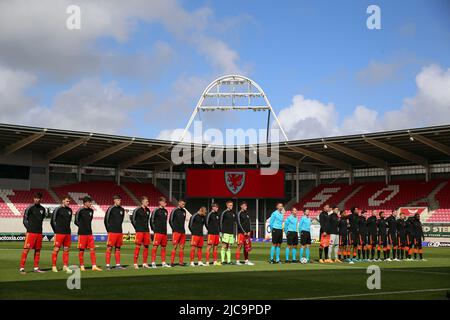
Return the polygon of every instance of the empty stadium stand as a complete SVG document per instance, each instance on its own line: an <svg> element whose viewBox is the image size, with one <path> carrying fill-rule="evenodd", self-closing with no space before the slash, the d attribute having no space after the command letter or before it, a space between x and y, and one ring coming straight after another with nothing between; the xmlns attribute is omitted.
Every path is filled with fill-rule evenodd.
<svg viewBox="0 0 450 320"><path fill-rule="evenodd" d="M158 199L161 197L165 197L165 195L156 188L153 184L145 183L133 183L127 182L122 184L134 194L137 199L138 199L143 196L147 196L149 199L150 207L152 208L158 206Z"/></svg>
<svg viewBox="0 0 450 320"><path fill-rule="evenodd" d="M367 210L367 215L371 214L372 210L384 210L387 217L395 207L411 205L429 207L429 214L425 216L427 222L437 223L442 222L450 222L450 181L442 180L432 180L428 182L416 181L397 181L386 185L381 182L355 183L354 185L342 184L333 184L321 185L312 189L300 202L294 205L297 209L309 208L311 218L316 218L325 203L337 204L342 208L348 210L354 205ZM32 202L33 194L40 191L43 195L43 204L56 207L59 203L52 194L59 198L68 194L71 198L71 207L75 212L82 204L82 198L87 195L93 199L97 211L96 218L101 219L107 209L112 203L112 196L119 193L122 197L122 205L128 209L138 206L137 199L144 195L149 197L150 205L152 209L157 206L159 197L165 195L150 183L125 182L121 187L113 182L97 181L95 182L81 182L55 187L51 190L33 189L29 191L20 191L9 189L0 189L0 218L17 218L22 216L25 209ZM437 208L430 208L428 200L432 201ZM169 212L174 208L169 204L168 208ZM286 215L290 214L289 210Z"/></svg>
<svg viewBox="0 0 450 320"><path fill-rule="evenodd" d="M103 181L99 181L95 182L82 182L56 187L53 189L60 199L65 195L68 195L71 199L70 205L74 212L82 205L82 198L89 195L92 199L97 211L97 217L103 217L108 207L113 204L113 196L117 194L122 197L122 206L131 208L137 205L135 202L120 186L113 182Z"/></svg>
<svg viewBox="0 0 450 320"><path fill-rule="evenodd" d="M0 217L8 218L11 217L21 217L23 213L29 204L33 202L33 197L36 192L41 192L43 196L42 203L50 205L56 205L56 202L46 190L40 189L32 189L29 191L20 191L8 189L0 189Z"/></svg>
<svg viewBox="0 0 450 320"><path fill-rule="evenodd" d="M320 185L312 190L298 203L293 206L300 209L307 208L311 210L311 216L315 217L320 211L325 203L338 205L342 208L348 210L354 205L367 210L369 215L372 210L384 210L387 216L394 209L401 206L406 206L416 201L415 206L428 206L428 202L418 200L427 198L444 180L432 180L428 182L416 181L399 181L393 182L387 185L381 182L356 183L350 186L345 184L336 184ZM440 214L439 217L448 214L445 208L450 208L450 181L445 186L437 192L435 197L439 204L439 208L435 214Z"/></svg>

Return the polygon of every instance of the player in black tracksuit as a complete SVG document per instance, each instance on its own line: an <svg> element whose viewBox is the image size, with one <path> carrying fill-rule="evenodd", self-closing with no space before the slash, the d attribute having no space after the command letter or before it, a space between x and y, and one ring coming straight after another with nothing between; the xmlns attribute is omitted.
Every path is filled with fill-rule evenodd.
<svg viewBox="0 0 450 320"><path fill-rule="evenodd" d="M338 223L339 235L339 252L338 259L341 260L341 255L344 260L346 260L350 258L350 252L348 246L348 233L349 229L348 220L348 216L344 210L342 210L340 214L339 225Z"/></svg>
<svg viewBox="0 0 450 320"><path fill-rule="evenodd" d="M205 224L206 213L207 211L205 207L201 207L198 212L194 214L190 217L189 224L189 229L191 233L191 240L190 261L190 265L194 267L195 265L194 261L196 250L197 252L198 266L206 266L202 261L202 249L204 240L203 237L203 228Z"/></svg>
<svg viewBox="0 0 450 320"><path fill-rule="evenodd" d="M25 209L23 220L23 224L26 229L26 235L24 247L21 257L19 273L25 274L25 265L28 253L30 249L34 249L34 272L40 273L45 271L39 270L40 253L42 245L42 226L45 215L45 209L40 203L42 199L42 193L36 193L33 198L34 203Z"/></svg>
<svg viewBox="0 0 450 320"><path fill-rule="evenodd" d="M54 237L54 245L52 255L52 271L57 273L57 266L56 268L57 258L58 254L61 247L63 247L63 272L68 268L69 252L71 244L71 222L73 213L71 208L69 207L70 199L67 195L62 200L62 205L57 208L53 211L50 224L55 234Z"/></svg>
<svg viewBox="0 0 450 320"><path fill-rule="evenodd" d="M113 198L114 204L108 208L104 218L104 222L105 228L108 234L107 246L106 253L106 267L109 271L112 252L112 248L114 247L115 251L116 269L125 269L120 265L121 251L121 247L123 244L123 231L122 226L125 215L125 209L121 205L121 199L120 195L115 195Z"/></svg>
<svg viewBox="0 0 450 320"><path fill-rule="evenodd" d="M218 203L213 203L211 206L211 210L207 216L205 220L205 225L207 229L208 233L207 239L206 258L206 264L209 265L210 261L210 253L212 247L213 249L213 261L214 265L220 265L221 263L217 261L218 253L218 247L220 239L220 216L218 212L219 208Z"/></svg>
<svg viewBox="0 0 450 320"><path fill-rule="evenodd" d="M400 251L399 249L399 253L397 256L398 259L403 259L407 257L407 248L408 246L406 234L406 221L404 213L400 213L400 217L397 221L396 229L397 231L397 241Z"/></svg>
<svg viewBox="0 0 450 320"><path fill-rule="evenodd" d="M362 254L362 259L368 259L367 242L368 232L366 219L364 215L366 212L364 209L359 217L358 225L359 235L358 240L359 238L358 249L358 259L361 259L361 252Z"/></svg>
<svg viewBox="0 0 450 320"><path fill-rule="evenodd" d="M145 196L141 196L141 204L138 208L134 209L130 220L132 224L135 229L135 247L133 259L134 261L134 268L138 270L138 262L139 254L141 246L145 247L143 248L143 268L149 268L147 261L148 261L148 256L150 241L150 236L149 221L151 212L148 206L149 204L149 199Z"/></svg>
<svg viewBox="0 0 450 320"><path fill-rule="evenodd" d="M96 262L95 245L93 236L92 231L92 223L94 212L92 208L92 199L87 196L83 198L83 207L79 208L75 215L74 223L78 228L78 243L79 255L80 267L81 271L85 271L84 264L84 250L89 249L90 251L90 255L92 267L92 271L103 271L97 267Z"/></svg>
<svg viewBox="0 0 450 320"><path fill-rule="evenodd" d="M380 260L380 253L382 249L383 251L383 255L384 259L387 259L387 249L388 245L387 232L387 225L386 221L384 217L384 211L380 211L379 216L380 217L377 224L378 230L378 248L377 259Z"/></svg>
<svg viewBox="0 0 450 320"><path fill-rule="evenodd" d="M150 226L154 233L154 239L153 243L151 260L152 262L152 268L156 268L156 256L158 247L161 246L161 255L162 267L172 267L166 263L166 257L167 235L167 221L168 213L166 207L165 209L167 203L165 198L161 197L159 200L159 207L156 208L151 215L150 220Z"/></svg>
<svg viewBox="0 0 450 320"><path fill-rule="evenodd" d="M375 255L375 249L377 245L378 241L377 242L378 237L377 234L377 219L375 211L372 211L372 215L367 219L368 239L368 247L370 250L371 256L370 254L370 259L374 261Z"/></svg>
<svg viewBox="0 0 450 320"><path fill-rule="evenodd" d="M329 205L325 205L323 210L319 215L320 231L320 235L319 258L319 262L323 263L324 261L322 258L323 257L323 253L325 253L325 260L327 263L329 260L329 244L330 236L329 229L330 225L329 224L329 215L328 211L330 211L330 209Z"/></svg>
<svg viewBox="0 0 450 320"><path fill-rule="evenodd" d="M422 242L424 239L422 224L420 220L420 215L416 213L412 221L413 230L414 244L414 259L417 259L417 254L419 254L420 259L423 260Z"/></svg>
<svg viewBox="0 0 450 320"><path fill-rule="evenodd" d="M223 211L220 217L220 230L222 234L222 238L221 261L224 265L225 261L225 255L229 265L231 262L231 246L234 241L235 236L236 220L236 214L233 210L233 202L230 200L226 202L227 209Z"/></svg>
<svg viewBox="0 0 450 320"><path fill-rule="evenodd" d="M413 217L409 217L406 221L406 230L407 254L406 258L409 260L409 258L410 260L412 255L414 244L414 232L413 221Z"/></svg>
<svg viewBox="0 0 450 320"><path fill-rule="evenodd" d="M397 226L397 216L398 212L396 208L388 218L386 218L386 221L388 225L388 251L387 249L388 259L389 259L390 252L389 252L391 248L393 259L396 260L397 258L397 251L398 247L397 234L396 224Z"/></svg>
<svg viewBox="0 0 450 320"><path fill-rule="evenodd" d="M342 262L339 258L339 209L337 206L333 205L333 209L332 213L328 215L329 222L330 244L330 258L332 258L333 257L333 253L334 251L334 262Z"/></svg>
<svg viewBox="0 0 450 320"><path fill-rule="evenodd" d="M173 267L177 250L179 254L179 265L184 267L184 250L186 239L185 229L186 215L186 211L185 206L186 202L181 198L178 202L178 207L173 210L170 215L169 222L172 229L172 240L173 248L171 254L171 264Z"/></svg>
<svg viewBox="0 0 450 320"><path fill-rule="evenodd" d="M242 248L244 248L244 252L245 264L250 264L249 259L249 253L246 248L245 243L247 237L250 237L251 229L250 216L247 210L247 202L243 201L240 206L240 210L237 215L236 219L237 223L238 237L236 253L236 264L240 266L240 255Z"/></svg>
<svg viewBox="0 0 450 320"><path fill-rule="evenodd" d="M356 259L358 243L359 233L358 235L359 225L359 216L360 212L358 207L352 207L351 210L352 213L349 216L349 223L350 227L349 238L349 245L352 246L352 259Z"/></svg>

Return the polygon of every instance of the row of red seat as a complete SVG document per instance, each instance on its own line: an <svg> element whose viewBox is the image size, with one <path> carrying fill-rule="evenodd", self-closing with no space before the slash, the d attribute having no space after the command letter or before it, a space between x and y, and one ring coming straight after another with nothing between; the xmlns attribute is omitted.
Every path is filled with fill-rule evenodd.
<svg viewBox="0 0 450 320"><path fill-rule="evenodd" d="M373 210L384 210L388 216L395 207L403 206L426 197L439 185L445 181L445 185L436 193L435 198L441 209L435 211L433 215L429 216L427 222L450 222L450 181L440 180L433 180L428 182L412 181L400 181L387 185L379 182L357 183L353 185L341 184L320 185L309 192L300 202L295 205L298 209L309 208L313 218L317 216L325 203L332 204L339 204L347 198L342 208L347 210L354 205L371 212ZM98 211L103 212L111 205L113 195L121 194L123 207L135 207L136 203L130 195L120 186L112 182L81 182L53 188L58 198L68 194L71 198L71 206L74 211L78 209L84 196L89 195L94 201ZM19 191L7 189L0 189L0 217L14 217L21 216L27 205L32 202L33 194L39 191L44 195L42 203L56 206L58 203L51 196L47 190L33 189L29 191ZM131 183L125 183L124 186L138 199L144 195L149 197L151 207L157 206L158 198L164 195L158 189L151 184ZM415 206L421 206L421 203L416 203ZM423 206L428 205L424 201Z"/></svg>
<svg viewBox="0 0 450 320"><path fill-rule="evenodd" d="M313 210L320 210L324 204L340 204L343 208L348 209L354 206L368 210L392 210L398 207L405 206L413 202L427 197L443 180L432 180L428 182L416 181L400 181L391 183L387 185L381 182L356 183L352 185L338 184L320 185L312 190L298 203L293 206L300 208L307 208ZM449 198L450 190L449 180L446 185L436 196L436 200L438 200L441 207L445 207L450 208L450 202ZM355 194L351 195L354 190L357 190ZM350 197L346 200L349 195Z"/></svg>
<svg viewBox="0 0 450 320"><path fill-rule="evenodd" d="M120 186L112 182L101 182L83 182L71 184L53 188L58 198L68 195L71 199L70 205L74 213L81 206L83 197L90 196L98 212L97 217L101 217L102 215L113 202L113 196L117 194L121 196L122 200L122 205L126 208L133 208L137 205L131 196ZM53 199L47 190L39 189L32 189L29 191L20 191L8 189L0 189L0 217L14 217L21 216L28 205L33 202L33 196L37 191L43 194L42 204L49 205L57 206L60 203ZM143 195L148 196L151 209L157 206L159 197L165 196L151 184L129 183L124 184L138 200ZM169 205L169 210L173 207Z"/></svg>

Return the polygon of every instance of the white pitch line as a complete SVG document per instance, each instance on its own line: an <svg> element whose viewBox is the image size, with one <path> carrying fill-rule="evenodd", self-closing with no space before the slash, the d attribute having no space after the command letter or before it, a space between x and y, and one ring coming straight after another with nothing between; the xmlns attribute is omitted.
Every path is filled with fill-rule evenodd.
<svg viewBox="0 0 450 320"><path fill-rule="evenodd" d="M425 271L411 270L401 267L403 268L386 268L385 265L384 265L374 264L380 267L382 271L404 272L415 273L431 274L442 275L449 275L450 273L433 271ZM342 267L342 269L350 269L365 270L368 268L366 267L356 266L345 264L323 264L321 265L327 266Z"/></svg>
<svg viewBox="0 0 450 320"><path fill-rule="evenodd" d="M370 296L385 295L390 295L410 293L436 292L442 291L446 291L450 290L450 288L441 288L439 289L434 289L412 290L399 291L381 292L370 293L352 294L342 295L326 296L312 297L302 298L298 298L288 299L291 300L310 300L331 299L345 298L354 297Z"/></svg>

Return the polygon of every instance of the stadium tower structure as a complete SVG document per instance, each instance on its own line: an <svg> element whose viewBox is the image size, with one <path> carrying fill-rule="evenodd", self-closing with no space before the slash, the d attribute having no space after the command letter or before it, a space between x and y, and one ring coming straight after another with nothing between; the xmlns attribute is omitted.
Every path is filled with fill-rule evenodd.
<svg viewBox="0 0 450 320"><path fill-rule="evenodd" d="M205 89L200 97L196 106L193 111L183 132L178 141L183 142L189 129L197 114L201 112L218 111L235 111L250 110L258 112L263 112L267 111L267 131L266 142L269 142L270 117L273 116L285 142L287 142L288 138L280 122L273 109L267 96L261 87L254 81L244 76L238 75L225 75L211 82Z"/></svg>

